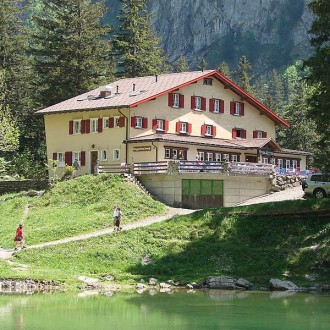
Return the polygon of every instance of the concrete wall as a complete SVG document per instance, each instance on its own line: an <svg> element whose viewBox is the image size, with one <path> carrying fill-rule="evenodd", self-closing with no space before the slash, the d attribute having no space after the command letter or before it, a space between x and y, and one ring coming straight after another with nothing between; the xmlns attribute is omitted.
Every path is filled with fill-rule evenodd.
<svg viewBox="0 0 330 330"><path fill-rule="evenodd" d="M225 174L221 175L199 174L198 176L189 174L177 175L157 174L159 175L144 175L138 176L139 181L154 195L167 204L178 207L181 206L182 198L182 179L194 179L217 180L224 180L224 206L227 207L251 198L266 194L270 188L269 177L243 176L229 176Z"/></svg>
<svg viewBox="0 0 330 330"><path fill-rule="evenodd" d="M48 181L32 180L21 180L17 181L0 181L0 195L7 193L11 193L23 191L34 190L43 190L47 188L48 186Z"/></svg>

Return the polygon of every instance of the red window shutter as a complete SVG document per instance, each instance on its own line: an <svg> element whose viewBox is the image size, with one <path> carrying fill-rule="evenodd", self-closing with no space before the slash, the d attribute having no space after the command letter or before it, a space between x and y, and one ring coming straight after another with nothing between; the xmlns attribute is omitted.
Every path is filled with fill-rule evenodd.
<svg viewBox="0 0 330 330"><path fill-rule="evenodd" d="M184 95L179 95L179 106L180 108L184 108Z"/></svg>
<svg viewBox="0 0 330 330"><path fill-rule="evenodd" d="M244 105L246 104L242 103L241 104L241 108L240 115L243 116L244 116L244 107L245 109Z"/></svg>
<svg viewBox="0 0 330 330"><path fill-rule="evenodd" d="M119 127L125 127L125 118L123 117L119 117Z"/></svg>
<svg viewBox="0 0 330 330"><path fill-rule="evenodd" d="M81 151L81 155L80 158L81 156L80 163L81 161L81 166L85 166L86 162L86 155L85 151Z"/></svg>
<svg viewBox="0 0 330 330"><path fill-rule="evenodd" d="M220 100L220 113L224 113L224 100Z"/></svg>
<svg viewBox="0 0 330 330"><path fill-rule="evenodd" d="M216 126L212 126L212 136L215 137L216 135Z"/></svg>
<svg viewBox="0 0 330 330"><path fill-rule="evenodd" d="M193 124L189 123L187 125L187 130L188 134L191 134L192 132L192 125Z"/></svg>
<svg viewBox="0 0 330 330"><path fill-rule="evenodd" d="M203 98L202 96L201 101L201 106L203 111L206 111L206 98Z"/></svg>
<svg viewBox="0 0 330 330"><path fill-rule="evenodd" d="M262 132L262 137L265 138L267 138L267 132L262 131L264 132Z"/></svg>
<svg viewBox="0 0 330 330"><path fill-rule="evenodd" d="M103 128L103 119L102 118L98 118L98 132L102 132Z"/></svg>
<svg viewBox="0 0 330 330"><path fill-rule="evenodd" d="M153 130L157 130L157 119L153 119L152 122L152 128Z"/></svg>
<svg viewBox="0 0 330 330"><path fill-rule="evenodd" d="M57 158L57 153L54 152L53 155L53 160L55 160L56 162Z"/></svg>
<svg viewBox="0 0 330 330"><path fill-rule="evenodd" d="M171 107L173 106L173 93L169 93L168 96L168 106Z"/></svg>
<svg viewBox="0 0 330 330"><path fill-rule="evenodd" d="M109 128L113 128L114 126L114 119L115 118L111 117L109 119Z"/></svg>
<svg viewBox="0 0 330 330"><path fill-rule="evenodd" d="M89 120L85 120L85 133L90 133L90 120L88 119Z"/></svg>
<svg viewBox="0 0 330 330"><path fill-rule="evenodd" d="M253 138L257 138L258 132L259 131L253 131Z"/></svg>
<svg viewBox="0 0 330 330"><path fill-rule="evenodd" d="M131 127L135 127L136 125L136 117L131 117Z"/></svg>
<svg viewBox="0 0 330 330"><path fill-rule="evenodd" d="M235 139L236 139L236 130L234 127L232 130L232 138Z"/></svg>
<svg viewBox="0 0 330 330"><path fill-rule="evenodd" d="M180 122L176 122L176 132L179 133L180 131Z"/></svg>
<svg viewBox="0 0 330 330"><path fill-rule="evenodd" d="M73 134L73 121L71 121L73 120L69 121L69 134Z"/></svg>
<svg viewBox="0 0 330 330"><path fill-rule="evenodd" d="M195 109L195 96L191 96L191 109Z"/></svg>
<svg viewBox="0 0 330 330"><path fill-rule="evenodd" d="M242 138L246 139L246 134L247 134L246 130L242 130Z"/></svg>
<svg viewBox="0 0 330 330"><path fill-rule="evenodd" d="M235 111L235 102L231 101L230 104L230 114L233 115L234 115Z"/></svg>
<svg viewBox="0 0 330 330"><path fill-rule="evenodd" d="M209 99L209 110L210 112L214 112L214 99Z"/></svg>
<svg viewBox="0 0 330 330"><path fill-rule="evenodd" d="M169 128L169 121L165 120L164 123L164 128L165 132L167 132Z"/></svg>
<svg viewBox="0 0 330 330"><path fill-rule="evenodd" d="M206 126L204 123L201 127L201 135L204 136L205 136L206 132Z"/></svg>
<svg viewBox="0 0 330 330"><path fill-rule="evenodd" d="M65 152L65 163L70 166L72 165L72 152Z"/></svg>
<svg viewBox="0 0 330 330"><path fill-rule="evenodd" d="M148 118L143 118L142 121L142 127L144 128L148 128Z"/></svg>
<svg viewBox="0 0 330 330"><path fill-rule="evenodd" d="M81 134L87 133L86 132L86 121L85 120L81 120Z"/></svg>

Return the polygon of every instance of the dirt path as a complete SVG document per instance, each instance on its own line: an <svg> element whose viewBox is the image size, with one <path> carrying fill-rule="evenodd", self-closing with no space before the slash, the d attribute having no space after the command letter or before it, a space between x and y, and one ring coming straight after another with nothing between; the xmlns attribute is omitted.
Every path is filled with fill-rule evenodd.
<svg viewBox="0 0 330 330"><path fill-rule="evenodd" d="M299 187L290 188L282 191L253 198L235 205L233 206L238 206L255 204L269 202L288 200L292 200L303 199L303 192L300 185ZM177 215L181 215L188 214L195 212L196 210L185 209L179 208L174 208L168 207L169 211L166 215L158 216L152 216L131 224L123 225L121 230L129 230L150 225L151 224L163 221L173 217ZM99 236L113 233L113 228L111 227L93 232L79 235L58 240L54 241L41 243L33 245L27 247L27 249L39 248L67 243L70 242L77 241ZM13 249L9 250L5 250L0 248L0 259L9 260L15 251ZM22 222L26 219L28 212L28 204L24 211Z"/></svg>

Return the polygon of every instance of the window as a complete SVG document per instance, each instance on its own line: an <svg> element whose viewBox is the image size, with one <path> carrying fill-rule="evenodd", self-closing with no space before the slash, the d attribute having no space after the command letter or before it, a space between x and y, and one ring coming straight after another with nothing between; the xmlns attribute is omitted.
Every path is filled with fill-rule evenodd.
<svg viewBox="0 0 330 330"><path fill-rule="evenodd" d="M177 93L169 93L168 96L168 105L169 107L178 108L184 108L184 95Z"/></svg>
<svg viewBox="0 0 330 330"><path fill-rule="evenodd" d="M277 161L277 165L279 169L282 169L283 167L283 159L278 159Z"/></svg>
<svg viewBox="0 0 330 330"><path fill-rule="evenodd" d="M213 113L220 113L220 100L218 99L214 99L213 103L214 107L213 109Z"/></svg>
<svg viewBox="0 0 330 330"><path fill-rule="evenodd" d="M65 165L65 156L63 152L58 152L57 155L57 166L60 167L64 167Z"/></svg>
<svg viewBox="0 0 330 330"><path fill-rule="evenodd" d="M206 125L205 128L205 135L213 136L212 135L212 127L214 126L210 125Z"/></svg>
<svg viewBox="0 0 330 330"><path fill-rule="evenodd" d="M295 169L298 167L298 163L297 160L292 160L292 168Z"/></svg>
<svg viewBox="0 0 330 330"><path fill-rule="evenodd" d="M263 138L263 132L261 131L257 131L257 138Z"/></svg>
<svg viewBox="0 0 330 330"><path fill-rule="evenodd" d="M79 152L72 152L72 161L75 162L77 160L80 167L81 163L81 153Z"/></svg>
<svg viewBox="0 0 330 330"><path fill-rule="evenodd" d="M142 128L143 126L143 124L142 117L136 117L135 128Z"/></svg>
<svg viewBox="0 0 330 330"><path fill-rule="evenodd" d="M238 128L234 128L232 131L232 138L234 139L238 138L236 139L246 139L246 130Z"/></svg>
<svg viewBox="0 0 330 330"><path fill-rule="evenodd" d="M195 97L195 110L202 110L202 106L201 97Z"/></svg>
<svg viewBox="0 0 330 330"><path fill-rule="evenodd" d="M165 158L167 159L171 158L171 149L165 148Z"/></svg>
<svg viewBox="0 0 330 330"><path fill-rule="evenodd" d="M179 107L179 94L173 94L173 107Z"/></svg>
<svg viewBox="0 0 330 330"><path fill-rule="evenodd" d="M219 161L220 163L221 159L221 153L215 153L215 161Z"/></svg>
<svg viewBox="0 0 330 330"><path fill-rule="evenodd" d="M242 102L241 102L234 101L230 102L230 113L231 115L240 116L244 116L244 103Z"/></svg>
<svg viewBox="0 0 330 330"><path fill-rule="evenodd" d="M97 118L93 118L91 119L90 120L90 133L96 133L98 130L98 120Z"/></svg>
<svg viewBox="0 0 330 330"><path fill-rule="evenodd" d="M102 161L107 161L108 157L107 152L107 150L101 150L101 154L100 159Z"/></svg>
<svg viewBox="0 0 330 330"><path fill-rule="evenodd" d="M113 152L113 160L119 160L120 158L120 150L118 149L114 149Z"/></svg>
<svg viewBox="0 0 330 330"><path fill-rule="evenodd" d="M269 159L267 158L263 158L263 162L264 164L268 164L269 163Z"/></svg>
<svg viewBox="0 0 330 330"><path fill-rule="evenodd" d="M213 81L212 78L204 78L203 82L203 86L204 85L212 86Z"/></svg>
<svg viewBox="0 0 330 330"><path fill-rule="evenodd" d="M115 116L114 119L114 127L120 127L120 126L119 120L120 122L119 118L121 118L119 116Z"/></svg>
<svg viewBox="0 0 330 330"><path fill-rule="evenodd" d="M201 161L205 161L205 153L203 152L198 152L199 156L199 160Z"/></svg>
<svg viewBox="0 0 330 330"><path fill-rule="evenodd" d="M165 120L157 119L157 126L156 130L160 130L164 131L164 121Z"/></svg>
<svg viewBox="0 0 330 330"><path fill-rule="evenodd" d="M231 162L237 162L238 160L238 159L237 155L231 155L230 159L231 157Z"/></svg>
<svg viewBox="0 0 330 330"><path fill-rule="evenodd" d="M223 161L229 162L229 154L223 154Z"/></svg>
<svg viewBox="0 0 330 330"><path fill-rule="evenodd" d="M108 117L104 117L103 120L103 128L109 128L109 118Z"/></svg>
<svg viewBox="0 0 330 330"><path fill-rule="evenodd" d="M81 120L74 120L73 123L73 134L80 134L81 132Z"/></svg>
<svg viewBox="0 0 330 330"><path fill-rule="evenodd" d="M180 133L187 133L187 123L185 122L180 122Z"/></svg>
<svg viewBox="0 0 330 330"><path fill-rule="evenodd" d="M286 160L285 163L285 168L288 169L290 168L290 160Z"/></svg>
<svg viewBox="0 0 330 330"><path fill-rule="evenodd" d="M207 152L207 161L213 161L213 153L209 152Z"/></svg>

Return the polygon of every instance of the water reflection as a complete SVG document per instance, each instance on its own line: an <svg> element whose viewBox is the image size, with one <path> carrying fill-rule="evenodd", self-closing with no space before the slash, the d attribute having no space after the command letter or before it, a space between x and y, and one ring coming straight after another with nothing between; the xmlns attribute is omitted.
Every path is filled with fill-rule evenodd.
<svg viewBox="0 0 330 330"><path fill-rule="evenodd" d="M162 293L156 290L146 291L142 293L116 293L106 296L97 295L91 291L73 295L65 294L44 294L28 296L12 296L0 295L0 330L87 330L132 329L136 330L189 329L195 330L212 329L275 329L285 329L296 330L313 329L318 330L329 329L330 319L330 296L297 293L282 295L278 293L207 290L203 291Z"/></svg>

